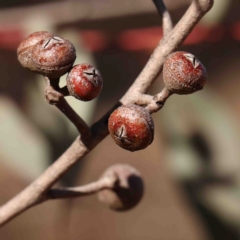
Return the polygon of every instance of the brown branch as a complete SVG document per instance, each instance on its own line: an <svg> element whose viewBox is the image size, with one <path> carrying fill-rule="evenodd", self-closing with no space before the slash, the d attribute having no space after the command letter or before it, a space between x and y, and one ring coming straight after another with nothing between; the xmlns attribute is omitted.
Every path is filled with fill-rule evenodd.
<svg viewBox="0 0 240 240"><path fill-rule="evenodd" d="M54 105L71 121L74 124L78 131L81 135L81 139L86 143L90 140L92 136L91 131L87 124L85 122L70 106L67 101L63 98L60 101Z"/></svg>
<svg viewBox="0 0 240 240"><path fill-rule="evenodd" d="M138 105L148 105L152 100L153 96L146 94L141 94L139 93L138 97L137 95L134 103Z"/></svg>
<svg viewBox="0 0 240 240"><path fill-rule="evenodd" d="M110 111L105 116L92 126L93 138L90 147L87 147L78 137L68 149L64 152L62 156L49 167L43 174L24 190L0 208L0 225L4 225L13 218L37 203L42 202L46 194L50 188L71 166L77 162L93 148L108 134L107 121ZM146 93L149 88L160 72L164 61L167 55L173 51L181 44L201 18L213 5L213 0L194 0L185 14L172 31L159 43L145 67L133 84L121 100L121 103L116 104L115 107L122 103L123 104L133 103L140 93Z"/></svg>
<svg viewBox="0 0 240 240"><path fill-rule="evenodd" d="M22 212L33 206L46 200L45 196L48 189L74 164L82 157L86 155L90 151L82 142L78 136L77 138L72 144L46 171L38 178L26 188L12 199L0 208L0 226L5 224L13 218L18 215Z"/></svg>
<svg viewBox="0 0 240 240"><path fill-rule="evenodd" d="M46 195L46 200L55 199L69 198L87 196L95 193L101 190L106 189L110 189L114 188L114 186L118 179L116 174L114 174L110 176L108 175L101 178L97 181L83 186L67 188L57 188L49 190Z"/></svg>
<svg viewBox="0 0 240 240"><path fill-rule="evenodd" d="M162 21L163 33L165 37L172 29L173 27L173 25L170 13L168 11L163 1L164 0L153 0L154 3L157 9L159 14L162 15Z"/></svg>
<svg viewBox="0 0 240 240"><path fill-rule="evenodd" d="M129 100L133 103L135 98L136 94L141 93L146 93L154 81L161 71L165 58L172 52L179 47L190 33L194 27L204 15L208 11L210 10L213 4L213 0L194 0L184 15L167 37L162 39L159 44L155 49L149 60L138 77L121 100L122 104L127 104Z"/></svg>
<svg viewBox="0 0 240 240"><path fill-rule="evenodd" d="M49 104L53 104L74 124L78 131L81 135L82 140L86 143L91 139L91 133L90 129L85 122L72 108L65 99L64 96L65 96L69 95L66 88L59 88L59 79L50 79L46 77L45 76L46 84L45 93L45 97Z"/></svg>
<svg viewBox="0 0 240 240"><path fill-rule="evenodd" d="M161 92L153 97L151 102L146 106L146 110L148 110L151 114L160 110L164 105L166 101L171 95L173 93L170 93L166 87L161 91Z"/></svg>

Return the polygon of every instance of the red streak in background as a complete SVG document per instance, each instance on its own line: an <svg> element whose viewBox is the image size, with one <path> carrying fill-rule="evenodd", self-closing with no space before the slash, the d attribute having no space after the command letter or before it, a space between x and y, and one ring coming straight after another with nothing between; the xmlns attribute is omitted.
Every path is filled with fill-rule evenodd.
<svg viewBox="0 0 240 240"><path fill-rule="evenodd" d="M12 50L16 50L21 41L25 38L23 31L18 27L17 27L10 25L0 26L0 48L5 49Z"/></svg>
<svg viewBox="0 0 240 240"><path fill-rule="evenodd" d="M134 29L130 29L118 32L114 34L110 32L98 30L87 30L79 31L79 36L84 47L89 51L94 52L98 52L103 51L107 49L118 49L126 51L135 51L150 50L154 49L162 37L162 27L149 27L151 28ZM228 25L223 25L207 26L197 25L190 34L187 38L184 43L186 45L191 45L198 44L204 42L216 42L221 41L225 34L236 40L240 41L240 22L236 22ZM21 41L26 37L24 31L19 27L11 25L0 26L0 48L12 50L16 50Z"/></svg>

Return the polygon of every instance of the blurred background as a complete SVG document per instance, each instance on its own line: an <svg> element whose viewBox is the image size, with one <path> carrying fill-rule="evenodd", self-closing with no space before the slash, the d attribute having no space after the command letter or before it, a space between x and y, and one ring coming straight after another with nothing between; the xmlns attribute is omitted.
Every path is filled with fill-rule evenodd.
<svg viewBox="0 0 240 240"><path fill-rule="evenodd" d="M48 240L82 239L87 240L146 240L200 240L204 239L229 240L240 239L240 112L239 108L240 70L240 0L215 0L214 7L195 28L179 50L184 50L195 54L206 67L208 74L208 82L204 90L191 95L170 97L162 110L154 115L156 130L154 143L144 151L132 153L121 149L108 137L102 142L84 159L64 176L60 184L69 186L82 185L96 180L106 168L116 163L127 163L137 168L142 174L145 181L145 196L138 206L129 212L121 213L113 212L98 202L96 196L47 202L29 210L13 220L0 230L0 239L15 240L23 239ZM90 125L102 116L125 92L140 72L162 36L161 20L152 2L144 0L123 0L119 1L101 0L44 1L32 0L9 0L0 2L0 70L1 74L0 89L0 204L4 203L18 193L46 169L67 148L77 135L77 131L59 111L45 102L43 93L44 85L44 78L22 68L17 60L16 50L20 42L32 32L43 30L50 31L73 42L77 51L77 63L91 63L99 69L104 79L104 87L98 99L90 102L81 102L69 97L67 99L71 105ZM191 1L187 0L165 0L175 24L184 13ZM154 95L163 88L162 76L158 77L150 92ZM61 81L61 86L65 85L65 75Z"/></svg>

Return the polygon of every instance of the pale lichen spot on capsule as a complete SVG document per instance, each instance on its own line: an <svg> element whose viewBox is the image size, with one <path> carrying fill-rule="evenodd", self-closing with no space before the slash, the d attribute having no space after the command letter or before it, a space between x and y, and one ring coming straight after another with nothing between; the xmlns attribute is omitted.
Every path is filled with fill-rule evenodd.
<svg viewBox="0 0 240 240"><path fill-rule="evenodd" d="M118 128L115 134L116 138L121 142L127 144L132 144L132 142L128 140L125 126L123 124L122 126Z"/></svg>
<svg viewBox="0 0 240 240"><path fill-rule="evenodd" d="M200 64L199 60L193 55L189 53L185 53L187 54L183 54L192 64L194 68L197 68Z"/></svg>
<svg viewBox="0 0 240 240"><path fill-rule="evenodd" d="M65 42L64 41L62 38L55 36L50 38L49 38L43 48L47 48L49 45L61 42Z"/></svg>
<svg viewBox="0 0 240 240"><path fill-rule="evenodd" d="M93 68L89 68L91 69L85 70L83 72L85 76L88 80L89 81L96 87L100 86L101 83L99 81L100 73L97 69Z"/></svg>
<svg viewBox="0 0 240 240"><path fill-rule="evenodd" d="M118 128L115 134L116 137L120 140L126 137L126 131L124 125L122 125L122 126Z"/></svg>
<svg viewBox="0 0 240 240"><path fill-rule="evenodd" d="M62 38L55 36L51 39L53 39L57 41L64 41Z"/></svg>

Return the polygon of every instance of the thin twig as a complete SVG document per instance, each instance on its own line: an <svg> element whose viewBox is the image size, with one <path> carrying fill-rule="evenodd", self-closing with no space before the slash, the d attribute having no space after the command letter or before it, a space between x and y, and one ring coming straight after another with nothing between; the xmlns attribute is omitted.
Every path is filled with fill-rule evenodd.
<svg viewBox="0 0 240 240"><path fill-rule="evenodd" d="M164 62L166 57L181 45L186 38L190 33L194 27L196 25L206 12L210 10L213 4L213 0L194 0L186 12L174 28L169 34L166 38L163 38L155 49L149 60L133 84L126 93L121 100L122 103L125 104L129 103L129 97L131 100L133 102L134 97L140 93L146 93L161 71Z"/></svg>
<svg viewBox="0 0 240 240"><path fill-rule="evenodd" d="M162 91L158 94L154 96L151 102L146 106L146 110L148 110L151 114L160 110L164 105L166 101L171 95L172 93L171 94L165 86Z"/></svg>
<svg viewBox="0 0 240 240"><path fill-rule="evenodd" d="M108 134L107 121L110 112L109 112L96 123L91 128L94 133L91 146L88 148L78 137L68 149L38 178L24 190L0 208L0 225L4 225L13 218L39 202L43 202L42 200L51 186L73 165L77 162L99 143ZM149 88L160 72L166 56L176 49L184 40L205 13L210 10L213 4L213 0L194 0L185 14L175 27L159 44L141 73L127 92L116 106L120 104L128 104L134 102L135 97L140 95L138 93L146 93Z"/></svg>
<svg viewBox="0 0 240 240"><path fill-rule="evenodd" d="M75 126L80 134L81 134L82 140L87 143L91 138L92 135L90 129L83 119L75 112L65 99L64 96L68 95L66 89L64 88L60 89L58 84L59 80L54 79L50 79L46 77L45 78L46 82L45 95L46 100L51 104L55 105Z"/></svg>
<svg viewBox="0 0 240 240"><path fill-rule="evenodd" d="M60 101L54 105L71 121L74 124L78 131L81 135L81 139L85 142L90 140L92 135L90 129L83 119L71 108L67 101L63 98Z"/></svg>
<svg viewBox="0 0 240 240"><path fill-rule="evenodd" d="M114 186L118 179L116 174L115 174L111 176L106 176L102 178L101 177L98 181L82 186L76 187L62 188L58 188L52 189L47 192L46 199L58 199L67 198L78 197L87 196L95 193L103 189L110 189L114 188Z"/></svg>
<svg viewBox="0 0 240 240"><path fill-rule="evenodd" d="M63 96L67 97L65 96L69 96L69 92L67 86L65 86L63 87L58 89L58 93L59 91Z"/></svg>
<svg viewBox="0 0 240 240"><path fill-rule="evenodd" d="M154 3L157 9L159 14L162 15L162 21L163 33L165 37L173 28L173 24L172 21L171 16L164 3L163 0L153 0Z"/></svg>
<svg viewBox="0 0 240 240"><path fill-rule="evenodd" d="M79 160L89 152L89 150L82 142L78 136L77 138L67 150L38 178L26 188L21 192L5 204L0 207L0 226L4 225L13 218L29 208L39 203L41 203L47 200L45 196L46 196L47 190L71 167Z"/></svg>
<svg viewBox="0 0 240 240"><path fill-rule="evenodd" d="M153 96L152 95L144 94L140 94L139 92L139 96L136 96L134 103L141 106L144 105L148 105L152 100Z"/></svg>

